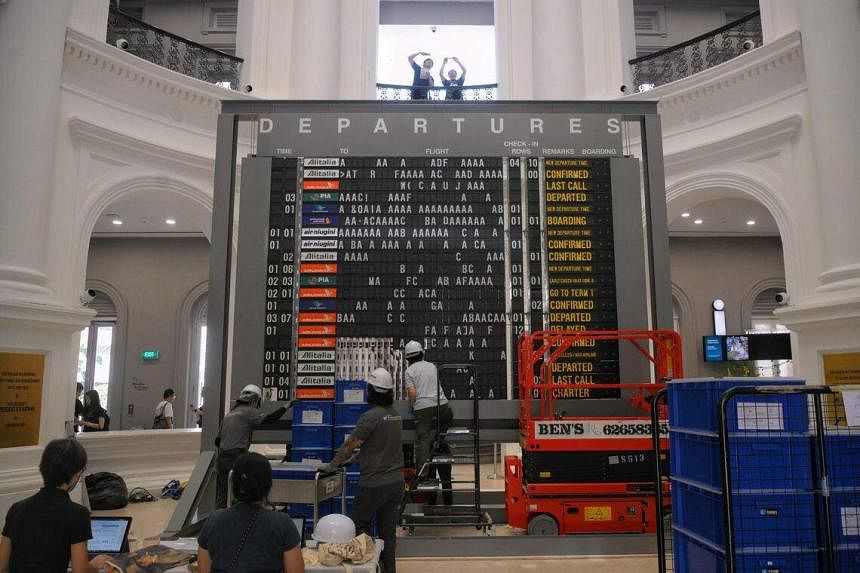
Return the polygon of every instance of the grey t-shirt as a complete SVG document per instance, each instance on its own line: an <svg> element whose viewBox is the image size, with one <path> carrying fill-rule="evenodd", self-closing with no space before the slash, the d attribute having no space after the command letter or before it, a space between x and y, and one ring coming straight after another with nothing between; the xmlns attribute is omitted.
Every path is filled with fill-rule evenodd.
<svg viewBox="0 0 860 573"><path fill-rule="evenodd" d="M437 382L437 369L434 364L424 360L413 363L405 370L405 379L406 389L415 388L417 397L413 407L415 411L427 408L449 403L444 392ZM437 389L439 393L439 398L437 403Z"/></svg>
<svg viewBox="0 0 860 573"><path fill-rule="evenodd" d="M393 407L375 406L361 415L351 436L362 441L359 457L361 472L359 480L359 486L372 487L389 485L403 480L403 472L404 462L402 446L402 418Z"/></svg>
<svg viewBox="0 0 860 573"><path fill-rule="evenodd" d="M283 553L299 545L301 538L290 516L284 513L256 507L246 503L240 503L227 509L217 511L209 516L199 537L199 546L209 551L215 573L227 572L234 573L281 573L283 569ZM229 569L234 557L239 549L242 537L250 523L252 511L258 511L257 516L239 555L235 568Z"/></svg>
<svg viewBox="0 0 860 573"><path fill-rule="evenodd" d="M219 435L220 437L220 447L222 450L243 449L248 449L250 444L251 435L254 429L260 426L267 414L260 410L247 405L240 405L235 408L224 417Z"/></svg>

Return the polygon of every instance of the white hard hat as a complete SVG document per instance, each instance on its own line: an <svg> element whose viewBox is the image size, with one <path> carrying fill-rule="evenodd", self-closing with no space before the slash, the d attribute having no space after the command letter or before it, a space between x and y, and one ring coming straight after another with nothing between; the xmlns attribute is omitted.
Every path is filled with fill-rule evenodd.
<svg viewBox="0 0 860 573"><path fill-rule="evenodd" d="M391 390L394 386L391 374L384 368L377 368L372 372L367 381L367 383L373 385L377 390L385 392Z"/></svg>
<svg viewBox="0 0 860 573"><path fill-rule="evenodd" d="M412 340L406 344L404 351L405 356L408 358L415 356L423 352L423 347L419 342Z"/></svg>
<svg viewBox="0 0 860 573"><path fill-rule="evenodd" d="M351 541L356 535L356 529L353 520L347 516L342 514L329 514L319 519L314 529L313 536L314 540L326 543L345 543Z"/></svg>
<svg viewBox="0 0 860 573"><path fill-rule="evenodd" d="M252 384L248 384L241 390L240 394L240 398L245 397L249 397L253 395L262 400L262 391L260 387L256 385Z"/></svg>

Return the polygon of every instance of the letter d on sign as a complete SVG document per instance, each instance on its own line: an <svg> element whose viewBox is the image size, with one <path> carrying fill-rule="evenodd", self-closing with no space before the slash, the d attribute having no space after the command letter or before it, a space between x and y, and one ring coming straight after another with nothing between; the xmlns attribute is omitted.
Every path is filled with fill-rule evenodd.
<svg viewBox="0 0 860 573"><path fill-rule="evenodd" d="M273 121L269 118L259 118L259 133L268 133L272 131L273 127Z"/></svg>

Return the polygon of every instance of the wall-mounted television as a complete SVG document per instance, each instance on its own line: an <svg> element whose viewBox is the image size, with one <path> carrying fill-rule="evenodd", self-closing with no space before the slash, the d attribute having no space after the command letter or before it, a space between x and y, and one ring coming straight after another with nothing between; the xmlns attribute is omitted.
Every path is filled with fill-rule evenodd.
<svg viewBox="0 0 860 573"><path fill-rule="evenodd" d="M790 335L785 333L777 334L760 334L713 336L703 336L703 355L706 362L773 360L784 360L792 358L790 340Z"/></svg>

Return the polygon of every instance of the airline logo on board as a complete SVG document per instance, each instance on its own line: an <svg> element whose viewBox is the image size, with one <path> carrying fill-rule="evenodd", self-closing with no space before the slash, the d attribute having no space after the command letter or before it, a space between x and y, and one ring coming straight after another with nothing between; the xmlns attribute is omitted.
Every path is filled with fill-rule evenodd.
<svg viewBox="0 0 860 573"><path fill-rule="evenodd" d="M302 238L338 237L338 228L329 228L323 227L319 228L316 227L312 228L302 228ZM335 242L335 249L336 247L336 240Z"/></svg>
<svg viewBox="0 0 860 573"><path fill-rule="evenodd" d="M303 167L339 167L340 160L337 158L303 158Z"/></svg>
<svg viewBox="0 0 860 573"><path fill-rule="evenodd" d="M337 288L299 288L299 294L300 298L336 298L337 294Z"/></svg>
<svg viewBox="0 0 860 573"><path fill-rule="evenodd" d="M300 259L302 261L337 261L337 252L302 252Z"/></svg>
<svg viewBox="0 0 860 573"><path fill-rule="evenodd" d="M336 215L325 214L321 215L307 215L302 217L302 224L306 226L318 226L337 225L339 221L339 217Z"/></svg>
<svg viewBox="0 0 860 573"><path fill-rule="evenodd" d="M306 375L304 376L297 376L297 385L304 386L335 386L334 376L314 375Z"/></svg>
<svg viewBox="0 0 860 573"><path fill-rule="evenodd" d="M300 273L323 274L328 274L337 273L337 264L317 263L302 263L300 266Z"/></svg>
<svg viewBox="0 0 860 573"><path fill-rule="evenodd" d="M335 351L331 350L303 350L298 352L298 361L335 361Z"/></svg>
<svg viewBox="0 0 860 573"><path fill-rule="evenodd" d="M314 192L310 193L303 193L303 202L313 203L326 202L338 202L340 194L332 192ZM326 183L324 182L306 182L309 183ZM336 181L331 183L337 183Z"/></svg>
<svg viewBox="0 0 860 573"><path fill-rule="evenodd" d="M298 348L329 348L331 349L336 348L336 338L299 338L298 343Z"/></svg>
<svg viewBox="0 0 860 573"><path fill-rule="evenodd" d="M315 240L301 240L301 246L302 250L309 249L338 249L337 239L317 239ZM319 230L317 229L303 229L303 232L313 230ZM335 256L335 261L337 253L331 253ZM302 257L306 254L303 252ZM322 254L321 252L316 254Z"/></svg>
<svg viewBox="0 0 860 573"><path fill-rule="evenodd" d="M306 178L327 179L337 179L340 175L339 169L305 169L303 172L303 176Z"/></svg>
<svg viewBox="0 0 860 573"><path fill-rule="evenodd" d="M298 335L325 336L332 336L336 334L336 326L327 324L323 325L318 324L306 325L303 324L298 327Z"/></svg>
<svg viewBox="0 0 860 573"><path fill-rule="evenodd" d="M339 180L305 180L303 183L303 190L316 190L335 191L339 190Z"/></svg>
<svg viewBox="0 0 860 573"><path fill-rule="evenodd" d="M334 363L309 362L307 363L299 363L297 371L301 374L333 374L335 371L335 367Z"/></svg>
<svg viewBox="0 0 860 573"><path fill-rule="evenodd" d="M337 321L337 317L336 313L312 312L299 312L299 323L334 323Z"/></svg>

